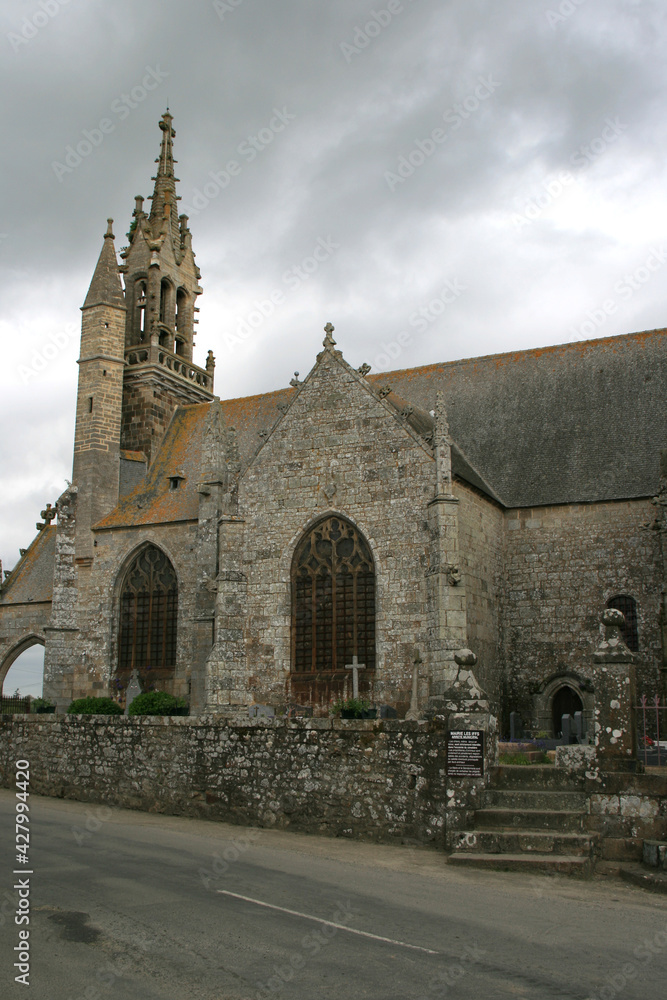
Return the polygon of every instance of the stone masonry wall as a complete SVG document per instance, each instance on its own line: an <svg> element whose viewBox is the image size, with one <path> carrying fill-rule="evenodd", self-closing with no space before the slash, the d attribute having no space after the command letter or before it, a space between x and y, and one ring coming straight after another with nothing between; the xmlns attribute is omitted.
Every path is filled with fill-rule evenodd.
<svg viewBox="0 0 667 1000"><path fill-rule="evenodd" d="M660 656L659 607L661 584L658 534L641 526L653 517L649 499L515 510L506 513L506 558L503 576L502 614L503 624L503 658L509 681L508 708L518 710L524 719L531 719L540 688L554 675L571 673L595 686L592 653L599 639L599 614L610 597L624 593L636 599L638 612L639 652L637 656L637 692L651 694L657 689Z"/></svg>
<svg viewBox="0 0 667 1000"><path fill-rule="evenodd" d="M209 818L228 822L382 841L408 840L445 847L445 732L438 723L317 719L297 720L256 720L227 724L213 717L151 718L48 716L17 716L0 718L0 783L8 788L13 784L16 759L29 760L31 792L152 811Z"/></svg>

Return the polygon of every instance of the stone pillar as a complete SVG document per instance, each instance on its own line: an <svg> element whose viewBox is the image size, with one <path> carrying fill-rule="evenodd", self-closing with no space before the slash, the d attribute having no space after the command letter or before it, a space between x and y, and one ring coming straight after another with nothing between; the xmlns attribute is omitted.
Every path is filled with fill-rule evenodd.
<svg viewBox="0 0 667 1000"><path fill-rule="evenodd" d="M235 714L254 700L247 689L246 652L245 640L247 579L243 570L243 549L244 519L237 516L222 516L219 526L219 566L215 615L215 642L206 664L206 711Z"/></svg>
<svg viewBox="0 0 667 1000"><path fill-rule="evenodd" d="M428 660L431 677L431 698L438 698L444 695L457 674L454 656L455 650L466 647L467 641L466 594L459 566L458 535L458 499L452 494L451 445L443 396L439 391L435 410L433 436L436 482L435 496L428 506L429 544L429 567L427 573L428 613Z"/></svg>
<svg viewBox="0 0 667 1000"><path fill-rule="evenodd" d="M77 655L77 642L79 635L79 623L77 615L78 587L78 574L75 562L76 542L76 532L77 486L70 486L57 501L58 520L57 524L51 619L45 630L44 697L53 701L59 711L66 710L73 698L76 672L80 666L81 654Z"/></svg>
<svg viewBox="0 0 667 1000"><path fill-rule="evenodd" d="M593 656L595 664L595 707L594 740L600 767L604 770L635 770L637 761L635 710L636 702L635 655L627 648L620 630L625 618L620 610L609 608L602 613L601 620L605 628L605 636Z"/></svg>

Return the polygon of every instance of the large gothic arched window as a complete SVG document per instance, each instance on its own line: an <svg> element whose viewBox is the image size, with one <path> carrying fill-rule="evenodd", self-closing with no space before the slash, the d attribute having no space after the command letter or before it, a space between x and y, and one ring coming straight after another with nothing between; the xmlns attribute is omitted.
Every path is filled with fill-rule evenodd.
<svg viewBox="0 0 667 1000"><path fill-rule="evenodd" d="M176 660L178 589L176 574L167 556L157 546L149 545L140 551L126 572L120 599L120 635L117 677L122 688L126 686L132 671L136 669L140 675L145 688L150 688L172 678Z"/></svg>
<svg viewBox="0 0 667 1000"><path fill-rule="evenodd" d="M315 525L302 539L295 552L292 570L293 618L293 670L297 672L342 671L355 655L368 670L375 666L375 577L373 559L368 544L353 525L339 517L331 516Z"/></svg>

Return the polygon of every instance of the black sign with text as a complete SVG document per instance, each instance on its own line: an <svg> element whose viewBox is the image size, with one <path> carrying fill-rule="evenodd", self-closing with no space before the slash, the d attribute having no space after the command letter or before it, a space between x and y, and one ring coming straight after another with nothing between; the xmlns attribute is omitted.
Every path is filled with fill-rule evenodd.
<svg viewBox="0 0 667 1000"><path fill-rule="evenodd" d="M482 777L484 773L484 732L476 730L470 731L463 730L459 731L451 731L446 734L447 757L446 772L448 776L459 777Z"/></svg>

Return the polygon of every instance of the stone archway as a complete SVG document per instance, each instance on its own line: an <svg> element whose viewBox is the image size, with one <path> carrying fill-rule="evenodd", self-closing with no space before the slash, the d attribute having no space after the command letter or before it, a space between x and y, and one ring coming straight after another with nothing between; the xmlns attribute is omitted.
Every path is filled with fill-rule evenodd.
<svg viewBox="0 0 667 1000"><path fill-rule="evenodd" d="M564 684L555 691L552 697L551 708L552 722L554 737L558 738L561 733L563 715L569 715L573 717L576 712L584 712L584 705L582 699L576 691L570 685Z"/></svg>
<svg viewBox="0 0 667 1000"><path fill-rule="evenodd" d="M5 680L11 668L17 659L26 651L36 645L46 646L44 636L36 633L32 633L23 637L17 642L4 654L0 660L0 690L4 694L9 694L4 689Z"/></svg>

